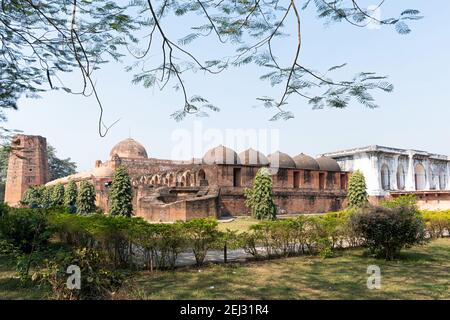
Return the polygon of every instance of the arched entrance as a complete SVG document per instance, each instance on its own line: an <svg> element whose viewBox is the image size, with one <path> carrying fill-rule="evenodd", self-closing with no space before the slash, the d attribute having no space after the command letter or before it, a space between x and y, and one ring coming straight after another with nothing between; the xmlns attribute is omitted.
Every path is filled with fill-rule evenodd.
<svg viewBox="0 0 450 320"><path fill-rule="evenodd" d="M405 172L403 166L400 164L397 169L397 188L400 190L404 190L405 188Z"/></svg>
<svg viewBox="0 0 450 320"><path fill-rule="evenodd" d="M445 190L447 181L446 178L446 176L444 172L442 170L439 175L439 186L440 190Z"/></svg>
<svg viewBox="0 0 450 320"><path fill-rule="evenodd" d="M381 169L381 185L383 190L390 190L390 174L388 166L385 164L384 164Z"/></svg>
<svg viewBox="0 0 450 320"><path fill-rule="evenodd" d="M417 164L415 168L415 184L416 190L425 190L426 188L426 174L424 166L421 164Z"/></svg>

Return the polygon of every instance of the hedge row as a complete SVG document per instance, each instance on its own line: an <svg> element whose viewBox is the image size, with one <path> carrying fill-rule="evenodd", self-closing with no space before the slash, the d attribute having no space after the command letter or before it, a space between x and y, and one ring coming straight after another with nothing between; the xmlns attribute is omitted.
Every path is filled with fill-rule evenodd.
<svg viewBox="0 0 450 320"><path fill-rule="evenodd" d="M207 252L212 249L225 249L242 248L248 253L257 258L267 258L305 254L319 254L325 257L332 255L336 249L366 245L368 241L351 222L356 213L352 210L330 213L320 216L300 216L296 218L262 222L251 227L249 231L241 233L231 232L218 232L217 221L210 219L198 219L170 224L150 224L140 218L114 217L98 214L88 216L59 213L38 209L2 209L0 224L0 237L26 253L35 248L45 246L50 240L64 244L77 249L87 248L101 251L114 268L135 267L151 269L171 269L175 267L178 256L183 252L193 252L198 266L204 262ZM430 237L449 236L450 212L437 212L425 211L420 213L425 223L425 233ZM367 221L381 227L380 218L376 221ZM378 214L381 210L372 210L367 216ZM382 237L388 230L379 229ZM398 233L405 233L400 228Z"/></svg>
<svg viewBox="0 0 450 320"><path fill-rule="evenodd" d="M433 211L422 210L420 213L424 220L426 226L426 230L429 236L433 238L437 238L441 237L450 236L450 210L444 211Z"/></svg>

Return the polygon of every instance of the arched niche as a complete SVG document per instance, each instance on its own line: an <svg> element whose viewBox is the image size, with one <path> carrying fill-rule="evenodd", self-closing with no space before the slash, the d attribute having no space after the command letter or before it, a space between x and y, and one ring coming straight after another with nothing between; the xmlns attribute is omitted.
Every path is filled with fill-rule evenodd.
<svg viewBox="0 0 450 320"><path fill-rule="evenodd" d="M425 190L426 188L426 172L424 166L421 164L417 164L415 167L415 186L416 190Z"/></svg>
<svg viewBox="0 0 450 320"><path fill-rule="evenodd" d="M390 182L390 172L388 166L385 164L383 164L381 168L381 186L383 190L389 190L391 189Z"/></svg>
<svg viewBox="0 0 450 320"><path fill-rule="evenodd" d="M397 170L397 188L400 190L404 190L405 188L405 172L404 167L400 164L399 163Z"/></svg>

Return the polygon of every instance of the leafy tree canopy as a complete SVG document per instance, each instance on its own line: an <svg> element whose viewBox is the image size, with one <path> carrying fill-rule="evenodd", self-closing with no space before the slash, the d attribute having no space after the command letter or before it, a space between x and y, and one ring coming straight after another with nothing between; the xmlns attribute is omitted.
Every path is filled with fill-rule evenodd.
<svg viewBox="0 0 450 320"><path fill-rule="evenodd" d="M93 73L110 59L118 60L125 55L133 59L126 69L134 72L134 83L141 83L146 87L157 86L162 89L169 84L182 93L179 108L172 116L179 121L189 114L205 116L208 110L219 111L218 107L211 103L199 92L194 92L185 79L185 73L199 71L211 74L217 74L230 68L252 63L262 67L267 71L260 77L281 89L278 97L258 97L264 106L275 111L272 120L293 118L293 113L286 109L286 104L292 95L306 100L313 108L346 108L352 99L369 108L377 107L371 92L377 89L389 93L394 87L386 81L386 77L370 71L361 71L349 79L336 79L333 72L346 66L346 62L320 72L300 61L303 31L301 25L303 17L315 11L316 16L327 24L343 22L356 27L364 27L372 23L392 28L400 34L408 34L411 30L409 24L421 18L419 10L405 8L402 12L393 13L393 17L379 20L374 12L381 8L387 13L389 1L380 1L376 8L366 9L362 0L152 0L133 0L129 3L99 0L76 0L66 1L2 0L0 7L0 110L7 108L17 108L17 100L22 95L35 96L40 92L51 89L65 91L95 98L100 109L98 127L100 136L104 136L110 128L102 122L103 107L93 79ZM196 55L189 44L204 36L217 43L217 50L210 51L211 56L205 58ZM81 88L68 88L61 79L61 74L77 70L81 79ZM286 34L292 34L297 41L290 60L279 59L276 55L286 48ZM167 26L173 23L173 19L177 19L180 32L185 34L180 38L170 33ZM224 46L231 46L235 54L222 56Z"/></svg>
<svg viewBox="0 0 450 320"><path fill-rule="evenodd" d="M71 158L61 159L56 156L56 149L50 145L48 145L47 150L48 159L49 173L49 177L50 181L76 173L76 167L77 167L75 162L71 161Z"/></svg>

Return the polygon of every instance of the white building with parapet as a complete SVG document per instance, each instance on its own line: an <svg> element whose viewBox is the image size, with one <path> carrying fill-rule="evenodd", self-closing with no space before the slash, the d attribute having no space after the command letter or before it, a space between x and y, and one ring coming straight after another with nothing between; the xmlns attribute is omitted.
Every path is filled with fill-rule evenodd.
<svg viewBox="0 0 450 320"><path fill-rule="evenodd" d="M364 174L366 181L369 196L378 198L403 194L414 193L427 204L430 201L437 201L437 204L442 204L438 207L447 207L447 204L443 205L442 200L447 202L447 197L450 196L450 157L445 155L440 155L418 150L412 150L402 149L374 145L366 147L358 148L327 153L323 155L336 159L342 170L349 171L354 171L359 170ZM450 209L450 201L448 206ZM431 207L435 208L435 204Z"/></svg>

